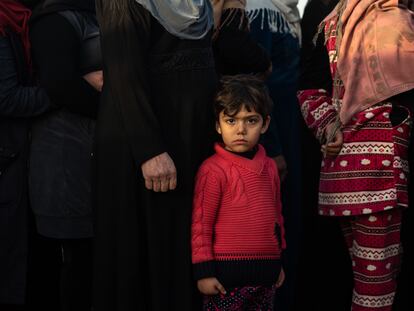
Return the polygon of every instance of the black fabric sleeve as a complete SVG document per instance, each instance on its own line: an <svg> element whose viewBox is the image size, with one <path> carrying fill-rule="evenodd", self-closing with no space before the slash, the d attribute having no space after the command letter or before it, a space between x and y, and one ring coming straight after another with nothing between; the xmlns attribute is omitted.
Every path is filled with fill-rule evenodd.
<svg viewBox="0 0 414 311"><path fill-rule="evenodd" d="M72 112L83 115L95 119L99 101L99 92L94 89L91 85L84 80L80 71L80 53L81 41L72 25L62 16L56 13L45 16L35 22L32 26L30 34L32 45L35 69L40 86L45 88L53 104L59 107L63 107Z"/></svg>
<svg viewBox="0 0 414 311"><path fill-rule="evenodd" d="M303 42L303 45L301 53L301 59L299 83L299 90L314 89L323 89L331 93L332 89L332 78L330 70L329 58L327 50L324 44L324 36L322 32L318 37L318 39L315 46L311 40Z"/></svg>
<svg viewBox="0 0 414 311"><path fill-rule="evenodd" d="M299 87L300 90L311 89L318 89L320 88L330 92L332 91L332 78L330 70L329 58L327 50L325 46L325 40L323 31L319 34L316 41L316 46L314 43L314 38L318 31L319 25L322 21L333 9L338 1L334 0L330 1L327 6L323 1L316 0L314 1L310 1L306 8L301 22L301 26L303 37L302 42Z"/></svg>
<svg viewBox="0 0 414 311"><path fill-rule="evenodd" d="M4 36L0 36L0 116L7 117L31 117L39 115L51 108L50 102L45 90L38 87L23 86L19 80L15 55L9 38Z"/></svg>
<svg viewBox="0 0 414 311"><path fill-rule="evenodd" d="M97 5L98 20L100 25L104 68L104 79L103 100L112 102L120 108L127 137L135 159L138 165L166 151L158 120L151 102L149 79L147 73L151 33L151 17L148 11L146 10L134 0L128 0L120 1L115 7L110 0L98 0Z"/></svg>
<svg viewBox="0 0 414 311"><path fill-rule="evenodd" d="M228 9L223 12L222 21L230 20L230 21L222 25L220 29L217 37L214 42L214 48L216 56L220 63L230 71L222 74L253 74L266 72L269 68L271 64L270 57L264 48L259 45L251 36L247 30L241 29L241 25L245 22L242 20L247 18L245 15L244 10L238 9Z"/></svg>

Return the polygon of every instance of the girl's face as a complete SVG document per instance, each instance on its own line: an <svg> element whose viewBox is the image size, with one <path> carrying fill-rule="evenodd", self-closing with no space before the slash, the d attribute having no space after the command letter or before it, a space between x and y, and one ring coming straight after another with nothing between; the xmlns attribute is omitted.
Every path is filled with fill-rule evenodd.
<svg viewBox="0 0 414 311"><path fill-rule="evenodd" d="M254 111L248 112L244 106L235 116L228 116L222 111L219 116L219 120L216 124L217 131L222 137L226 149L233 152L240 153L252 150L257 144L261 134L265 133L268 128L271 117L267 117L264 121L261 115Z"/></svg>

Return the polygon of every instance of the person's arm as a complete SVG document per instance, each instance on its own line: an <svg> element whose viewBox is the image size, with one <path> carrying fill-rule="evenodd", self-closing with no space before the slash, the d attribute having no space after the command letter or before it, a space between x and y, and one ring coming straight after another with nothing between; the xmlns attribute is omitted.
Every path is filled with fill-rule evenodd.
<svg viewBox="0 0 414 311"><path fill-rule="evenodd" d="M161 132L158 120L153 108L151 101L149 79L147 71L150 49L151 15L134 0L122 1L114 7L112 0L97 0L97 6L98 21L100 25L104 67L104 79L103 96L107 96L106 100L111 100L120 110L124 127L135 162L140 166L146 162L167 151Z"/></svg>
<svg viewBox="0 0 414 311"><path fill-rule="evenodd" d="M214 18L214 29L218 29L217 28L220 24L221 19L221 15L223 8L223 7L225 0L210 0L212 4L213 8Z"/></svg>
<svg viewBox="0 0 414 311"><path fill-rule="evenodd" d="M40 87L45 88L53 104L59 107L63 107L72 112L93 118L95 118L97 112L99 100L99 92L86 81L80 71L80 58L81 40L73 27L67 19L61 15L57 14L50 14L37 21L32 25L30 34L35 68Z"/></svg>
<svg viewBox="0 0 414 311"><path fill-rule="evenodd" d="M5 117L20 117L24 118L37 116L49 110L51 106L49 99L45 91L39 87L23 86L19 80L17 70L15 55L9 38L4 36L0 36L0 116Z"/></svg>
<svg viewBox="0 0 414 311"><path fill-rule="evenodd" d="M101 92L103 87L103 71L101 70L97 70L99 71L93 71L86 74L83 77L88 83L98 91Z"/></svg>
<svg viewBox="0 0 414 311"><path fill-rule="evenodd" d="M225 290L223 286L216 277L213 248L214 230L217 214L220 204L222 193L222 187L220 175L212 166L204 162L197 173L194 195L191 234L192 258L194 277L197 281L197 285L200 292L206 295L212 295L220 293L225 294Z"/></svg>
<svg viewBox="0 0 414 311"><path fill-rule="evenodd" d="M310 43L304 42L302 57L301 72L299 82L299 88L298 97L303 117L307 125L313 132L321 143L325 138L325 128L330 124L334 122L337 117L337 113L332 103L332 98L329 92L332 87L332 79L330 71L328 54L323 42L323 36L320 36L316 47Z"/></svg>
<svg viewBox="0 0 414 311"><path fill-rule="evenodd" d="M303 42L301 53L300 71L299 80L299 90L314 89L324 89L330 92L332 89L333 81L330 69L330 65L328 52L324 42L324 34L320 33L317 38L316 43L313 42L313 37Z"/></svg>
<svg viewBox="0 0 414 311"><path fill-rule="evenodd" d="M215 49L220 62L232 65L233 67L238 69L238 74L260 74L268 75L271 71L271 64L270 57L264 48L259 45L251 36L245 27L247 28L248 20L245 11L242 9L228 9L223 11L223 15L221 18L221 23L217 37L214 43Z"/></svg>
<svg viewBox="0 0 414 311"><path fill-rule="evenodd" d="M214 228L217 214L221 200L222 194L222 187L220 175L210 164L204 162L197 173L196 179L193 203L193 208L191 233L192 259L194 274L196 280L208 277L215 277L213 246Z"/></svg>

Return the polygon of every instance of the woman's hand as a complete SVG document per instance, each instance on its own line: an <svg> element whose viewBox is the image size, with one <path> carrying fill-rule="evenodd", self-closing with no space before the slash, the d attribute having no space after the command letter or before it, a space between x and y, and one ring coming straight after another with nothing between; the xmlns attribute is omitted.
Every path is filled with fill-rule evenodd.
<svg viewBox="0 0 414 311"><path fill-rule="evenodd" d="M166 192L170 190L175 190L177 183L177 176L175 164L171 158L165 151L164 153L154 157L142 164L141 168L143 176L145 180L145 185L148 190L152 190L155 192Z"/></svg>
<svg viewBox="0 0 414 311"><path fill-rule="evenodd" d="M224 295L226 294L226 291L222 284L214 277L209 277L211 278L206 278L198 280L197 285L198 288L201 293L205 295L215 295L220 293Z"/></svg>
<svg viewBox="0 0 414 311"><path fill-rule="evenodd" d="M328 125L325 130L325 134L326 142L325 144L321 146L321 150L324 154L326 156L334 157L338 155L340 152L342 148L343 142L343 134L339 125L335 122L333 122Z"/></svg>

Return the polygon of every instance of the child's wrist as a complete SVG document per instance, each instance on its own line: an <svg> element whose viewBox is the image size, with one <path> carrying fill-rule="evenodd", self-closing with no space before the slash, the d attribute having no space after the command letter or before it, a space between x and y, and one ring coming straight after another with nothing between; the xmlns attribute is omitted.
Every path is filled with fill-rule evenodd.
<svg viewBox="0 0 414 311"><path fill-rule="evenodd" d="M195 280L199 280L216 276L215 265L214 261L212 259L211 261L207 261L193 264L193 272L194 278Z"/></svg>

